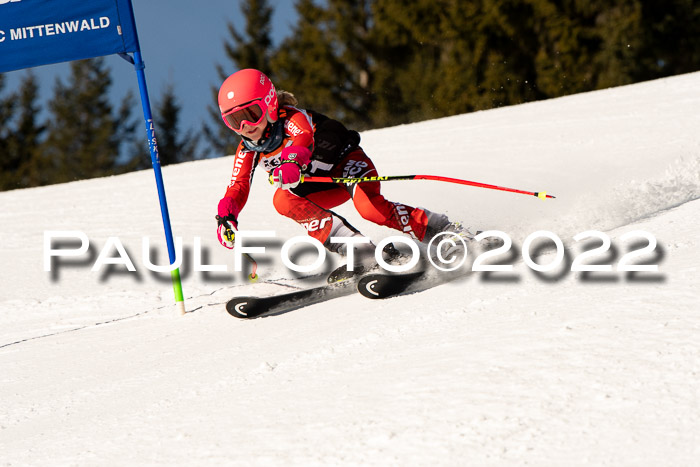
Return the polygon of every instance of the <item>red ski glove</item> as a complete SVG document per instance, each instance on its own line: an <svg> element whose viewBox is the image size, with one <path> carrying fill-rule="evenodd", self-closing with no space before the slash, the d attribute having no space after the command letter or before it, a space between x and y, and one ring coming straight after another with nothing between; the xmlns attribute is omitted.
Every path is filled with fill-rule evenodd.
<svg viewBox="0 0 700 467"><path fill-rule="evenodd" d="M282 150L281 158L282 162L280 166L274 169L272 177L272 182L274 186L287 190L293 189L300 183L302 171L306 169L311 159L311 152L308 148L301 146L290 146Z"/></svg>

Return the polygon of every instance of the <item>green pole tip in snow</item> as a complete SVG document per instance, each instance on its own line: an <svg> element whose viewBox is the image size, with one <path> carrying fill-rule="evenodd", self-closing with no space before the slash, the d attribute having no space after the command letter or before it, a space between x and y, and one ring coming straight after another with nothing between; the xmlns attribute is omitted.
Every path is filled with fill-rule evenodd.
<svg viewBox="0 0 700 467"><path fill-rule="evenodd" d="M176 306L179 310L181 314L185 314L184 298L182 288L180 275L179 268L175 268L171 273L173 288L175 296Z"/></svg>

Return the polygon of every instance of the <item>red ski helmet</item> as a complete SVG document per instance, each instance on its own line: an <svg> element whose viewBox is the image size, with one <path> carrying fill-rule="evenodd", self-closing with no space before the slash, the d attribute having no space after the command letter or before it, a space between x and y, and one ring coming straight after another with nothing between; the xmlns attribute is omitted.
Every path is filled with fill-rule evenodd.
<svg viewBox="0 0 700 467"><path fill-rule="evenodd" d="M260 123L265 115L271 123L278 119L278 101L275 87L267 76L258 70L252 69L243 69L229 76L221 85L218 95L218 102L221 114L227 126L235 131L240 131L243 122L254 124Z"/></svg>

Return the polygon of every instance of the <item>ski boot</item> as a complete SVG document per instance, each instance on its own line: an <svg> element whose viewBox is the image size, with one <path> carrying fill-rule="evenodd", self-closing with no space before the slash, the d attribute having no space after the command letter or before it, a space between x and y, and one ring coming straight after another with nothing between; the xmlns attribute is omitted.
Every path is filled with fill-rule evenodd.
<svg viewBox="0 0 700 467"><path fill-rule="evenodd" d="M446 215L433 212L423 209L428 218L428 223L423 241L427 245L433 242L436 248L440 247L440 251L435 250L435 256L442 258L448 258L460 250L464 250L467 246L474 245L474 240L475 234L467 227L462 223L458 221L450 221Z"/></svg>

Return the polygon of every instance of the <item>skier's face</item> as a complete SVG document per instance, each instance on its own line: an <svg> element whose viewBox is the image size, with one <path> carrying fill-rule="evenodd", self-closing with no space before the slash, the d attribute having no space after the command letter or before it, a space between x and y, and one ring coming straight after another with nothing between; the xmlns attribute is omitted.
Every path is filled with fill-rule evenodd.
<svg viewBox="0 0 700 467"><path fill-rule="evenodd" d="M256 126L245 121L242 125L241 131L238 133L253 141L257 141L261 139L265 129L267 125L267 119L263 118Z"/></svg>

